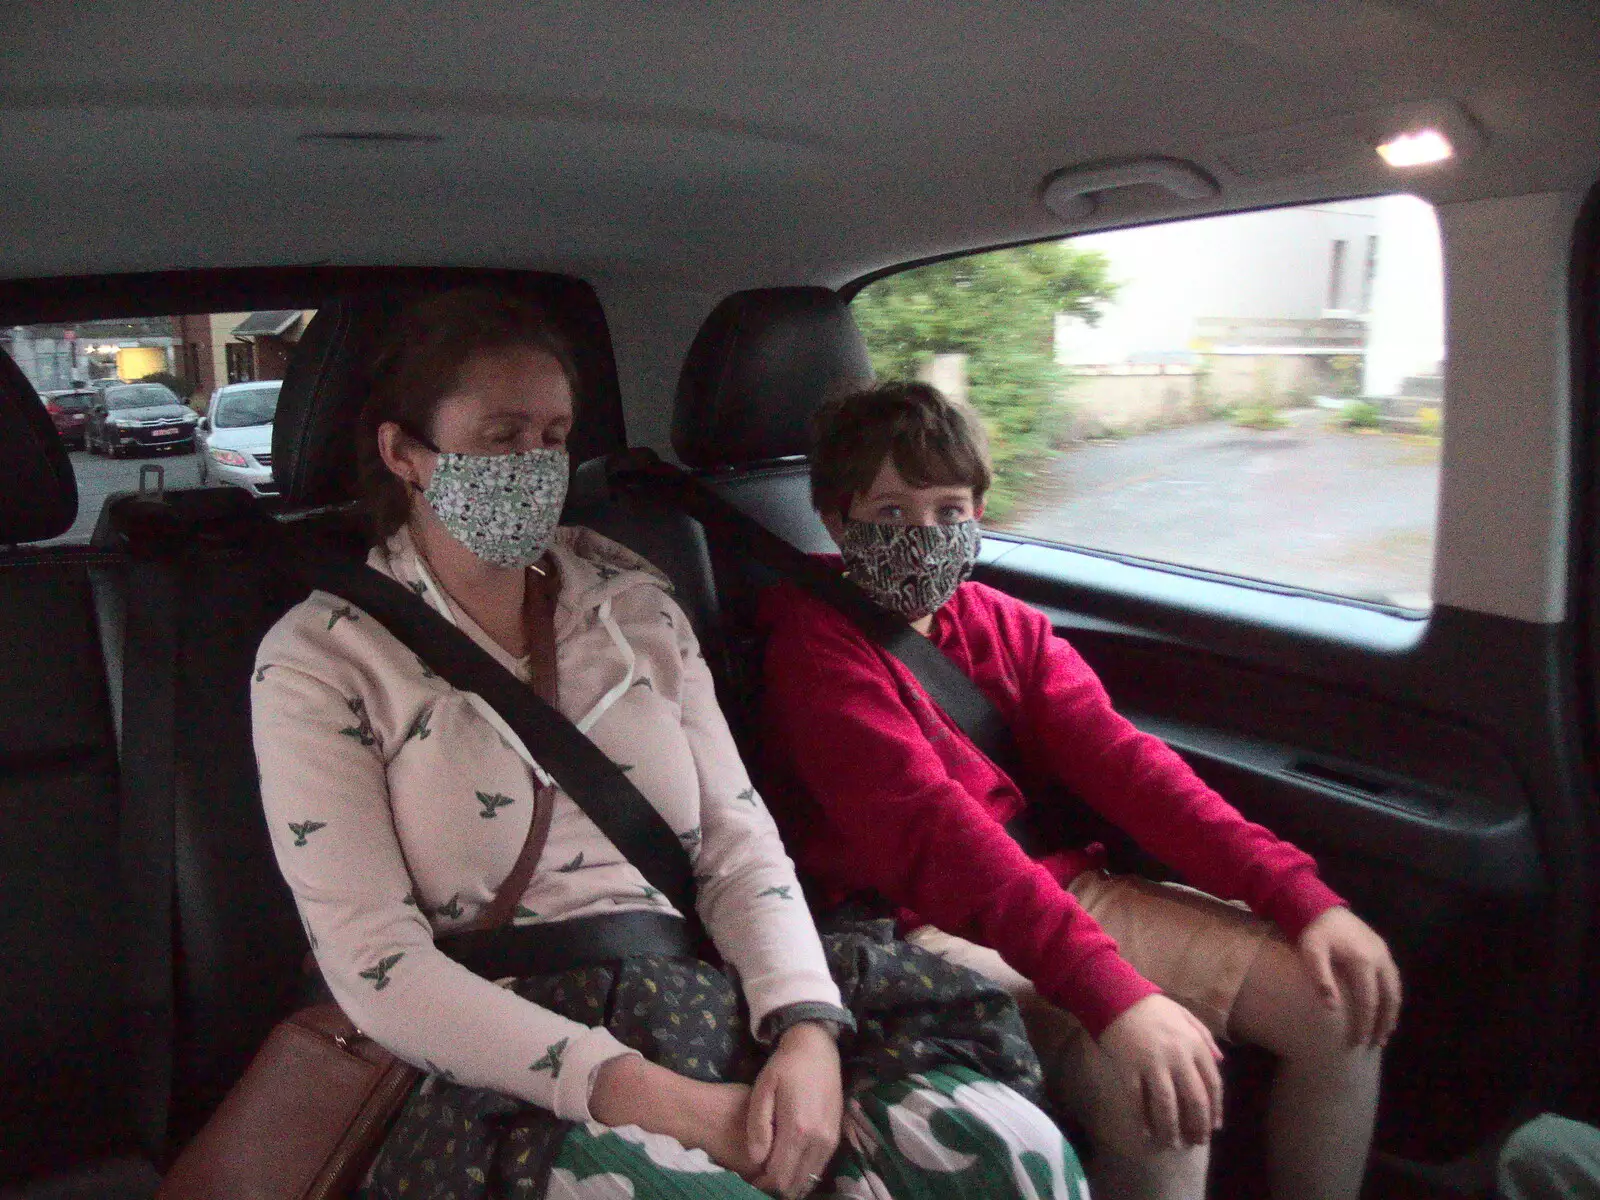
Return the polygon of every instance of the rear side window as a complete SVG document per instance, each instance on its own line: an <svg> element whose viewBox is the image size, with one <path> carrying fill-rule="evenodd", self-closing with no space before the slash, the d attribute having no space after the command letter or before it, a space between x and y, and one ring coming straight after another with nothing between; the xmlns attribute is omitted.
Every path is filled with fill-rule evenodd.
<svg viewBox="0 0 1600 1200"><path fill-rule="evenodd" d="M77 521L60 541L88 542L107 497L141 488L145 468L158 466L165 488L236 486L227 475L203 467L204 440L197 435L199 418L216 392L232 387L233 409L223 424L271 423L282 375L301 334L316 310L243 311L84 320L64 323L0 327L0 345L39 392L64 412L83 411L85 420L58 426L73 469L79 497ZM256 463L270 467L270 457L252 452Z"/></svg>
<svg viewBox="0 0 1600 1200"><path fill-rule="evenodd" d="M1437 220L1429 204L1410 196L1389 196L1163 224L979 254L918 267L873 282L852 301L880 377L920 377L969 400L984 417L992 437L997 480L983 524L998 532L1414 610L1430 608L1440 453L1445 411L1443 272Z"/></svg>

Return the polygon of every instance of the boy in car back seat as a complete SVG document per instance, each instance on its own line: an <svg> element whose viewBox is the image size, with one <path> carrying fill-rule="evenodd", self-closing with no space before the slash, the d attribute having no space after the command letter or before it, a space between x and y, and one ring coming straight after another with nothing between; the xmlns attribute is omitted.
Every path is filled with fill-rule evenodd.
<svg viewBox="0 0 1600 1200"><path fill-rule="evenodd" d="M1373 1127L1382 1052L1400 1012L1400 977L1384 941L1319 880L1313 859L1242 817L1165 745L1117 715L1095 673L1037 610L968 578L976 558L984 496L991 480L985 437L974 415L925 384L890 383L834 401L817 416L812 501L842 550L845 572L883 606L901 614L959 665L1004 716L1030 776L1062 784L1199 890L1107 873L1098 844L1030 859L1004 827L1028 802L1028 782L1012 778L979 751L898 659L881 650L838 610L785 582L763 596L761 621L768 634L763 717L777 781L793 793L796 856L834 900L868 888L894 904L913 941L1004 982L1021 1002L1057 1100L1089 1130L1096 1194L1121 1198L1203 1196L1210 1135L1222 1119L1219 1040L1251 1041L1278 1056L1268 1127L1272 1195L1282 1200L1357 1196Z"/></svg>

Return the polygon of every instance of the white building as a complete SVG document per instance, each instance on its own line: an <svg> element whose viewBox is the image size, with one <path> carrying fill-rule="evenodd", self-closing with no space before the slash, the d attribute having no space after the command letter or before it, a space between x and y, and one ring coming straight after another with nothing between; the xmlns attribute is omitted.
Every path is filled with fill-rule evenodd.
<svg viewBox="0 0 1600 1200"><path fill-rule="evenodd" d="M1283 379L1300 384L1327 377L1326 360L1359 355L1364 395L1393 396L1407 378L1438 374L1443 356L1443 278L1437 221L1430 206L1411 196L1390 196L1156 225L1077 237L1070 245L1103 253L1120 291L1095 328L1068 317L1057 318L1056 359L1075 372L1090 375L1206 364L1220 377L1260 377L1260 365L1229 359L1301 360Z"/></svg>

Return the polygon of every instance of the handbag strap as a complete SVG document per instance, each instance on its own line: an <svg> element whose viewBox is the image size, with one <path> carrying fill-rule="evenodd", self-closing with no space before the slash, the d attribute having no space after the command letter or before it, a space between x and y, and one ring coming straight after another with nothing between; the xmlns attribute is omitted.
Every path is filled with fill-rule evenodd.
<svg viewBox="0 0 1600 1200"><path fill-rule="evenodd" d="M528 834L519 855L510 872L502 882L480 920L475 925L473 929L487 931L498 930L509 923L534 873L548 837L554 810L555 788L543 785L536 790Z"/></svg>
<svg viewBox="0 0 1600 1200"><path fill-rule="evenodd" d="M275 523L268 518L261 523L265 554L290 576L359 607L454 688L479 695L516 733L533 757L624 856L694 927L698 923L691 859L676 833L618 766L564 716L409 589L372 568L311 544L290 549Z"/></svg>

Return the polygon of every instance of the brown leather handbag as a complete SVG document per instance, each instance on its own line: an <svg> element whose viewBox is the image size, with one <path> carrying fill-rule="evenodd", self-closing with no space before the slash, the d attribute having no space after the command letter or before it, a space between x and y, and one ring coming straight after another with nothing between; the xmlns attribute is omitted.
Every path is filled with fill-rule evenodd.
<svg viewBox="0 0 1600 1200"><path fill-rule="evenodd" d="M301 1009L274 1028L244 1073L196 1137L183 1150L163 1180L157 1200L340 1200L358 1183L421 1073L368 1039L334 1003ZM476 929L496 929L506 924L528 884L549 831L555 789L540 788L525 846Z"/></svg>

